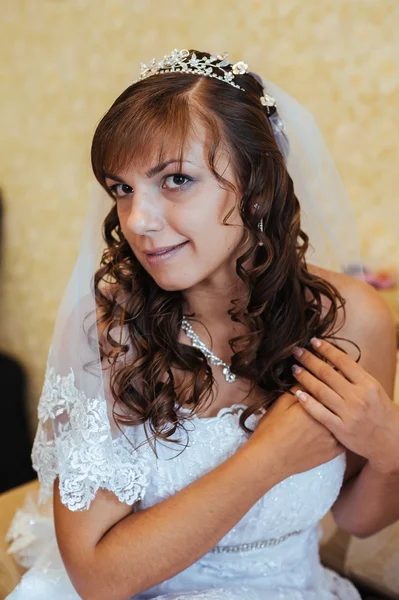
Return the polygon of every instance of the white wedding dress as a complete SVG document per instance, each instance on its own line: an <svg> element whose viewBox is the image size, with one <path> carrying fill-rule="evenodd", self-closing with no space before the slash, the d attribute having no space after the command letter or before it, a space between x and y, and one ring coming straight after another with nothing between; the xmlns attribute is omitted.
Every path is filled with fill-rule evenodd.
<svg viewBox="0 0 399 600"><path fill-rule="evenodd" d="M191 566L170 579L136 596L135 600L155 599L162 600L360 600L360 595L350 582L321 565L319 557L320 521L334 503L342 485L346 462L344 453L332 460L308 471L294 475L282 481L265 494L213 549ZM129 491L139 499L138 509L145 509L174 494L227 459L246 441L246 436L237 423L245 405L236 404L231 407L220 410L216 417L202 418L195 416L188 424L190 445L182 452L182 447L165 443L159 444L157 459L146 441L133 455L131 446L119 438L121 461L134 461L136 476ZM51 517L37 519L40 540L27 562L32 565L14 591L8 596L8 600L78 600L79 596L72 587L57 551ZM29 520L35 523L35 518L23 511L18 513L12 525L11 536L22 550ZM145 439L143 428L131 428L130 436L135 445ZM252 415L246 424L252 428L259 417ZM79 461L79 448L75 447L73 459ZM71 495L74 490L71 480Z"/></svg>

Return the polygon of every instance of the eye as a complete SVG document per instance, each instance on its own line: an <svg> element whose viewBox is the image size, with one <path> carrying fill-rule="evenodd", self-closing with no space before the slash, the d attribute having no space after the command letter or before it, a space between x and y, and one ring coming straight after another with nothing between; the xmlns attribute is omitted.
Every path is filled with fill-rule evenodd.
<svg viewBox="0 0 399 600"><path fill-rule="evenodd" d="M166 189L173 190L188 187L188 184L194 180L188 176L181 173L175 173L177 174L172 174L165 177L162 187L166 187ZM168 183L166 186L166 181Z"/></svg>
<svg viewBox="0 0 399 600"><path fill-rule="evenodd" d="M121 198L132 193L133 193L133 189L129 186L126 184L114 184L108 188L113 196L116 198Z"/></svg>

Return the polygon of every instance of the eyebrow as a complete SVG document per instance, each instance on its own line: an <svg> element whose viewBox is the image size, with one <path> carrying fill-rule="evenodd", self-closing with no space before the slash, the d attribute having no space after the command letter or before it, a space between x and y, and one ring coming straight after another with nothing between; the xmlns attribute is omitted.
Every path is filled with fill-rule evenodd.
<svg viewBox="0 0 399 600"><path fill-rule="evenodd" d="M163 162L149 169L146 173L146 177L150 178L163 171L168 165L175 163L180 163L180 160L176 159L170 159ZM115 175L104 173L105 177L113 180L118 181L127 185L120 176L113 176ZM191 161L185 160L181 162L187 162L193 164Z"/></svg>

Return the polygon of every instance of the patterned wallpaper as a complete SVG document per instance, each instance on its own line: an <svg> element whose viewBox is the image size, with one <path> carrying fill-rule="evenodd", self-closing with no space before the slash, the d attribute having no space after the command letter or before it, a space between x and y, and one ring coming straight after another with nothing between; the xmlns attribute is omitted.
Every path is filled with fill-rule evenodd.
<svg viewBox="0 0 399 600"><path fill-rule="evenodd" d="M1 0L0 47L1 80L0 139L1 167L0 185L5 195L5 254L1 290L1 347L20 358L27 367L30 378L30 406L32 429L57 307L77 255L80 233L89 194L89 148L94 126L115 97L139 74L139 63L161 56L176 47L194 47L215 52L227 50L233 60L245 59L251 68L267 76L308 106L314 114L341 173L357 214L364 255L370 266L399 267L399 244L396 240L399 218L398 188L399 76L399 4L397 0L260 0L199 2L195 0L36 0Z"/></svg>

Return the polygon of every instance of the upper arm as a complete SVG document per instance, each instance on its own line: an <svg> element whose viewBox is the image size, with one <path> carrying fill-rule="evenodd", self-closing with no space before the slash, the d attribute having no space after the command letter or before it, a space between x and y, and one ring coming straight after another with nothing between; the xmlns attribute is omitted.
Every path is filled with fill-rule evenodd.
<svg viewBox="0 0 399 600"><path fill-rule="evenodd" d="M120 502L113 493L107 490L100 489L91 503L89 509L81 511L72 511L61 502L57 478L54 484L54 493L53 497L55 530L59 550L67 571L73 583L78 591L84 587L84 578L90 568L90 562L93 556L97 544L106 533L117 523L134 511L134 507Z"/></svg>

